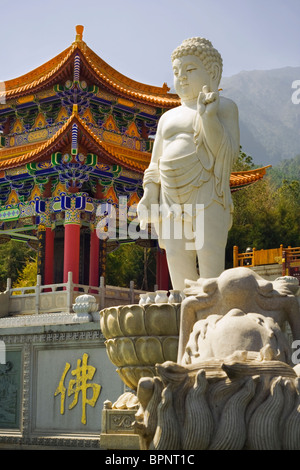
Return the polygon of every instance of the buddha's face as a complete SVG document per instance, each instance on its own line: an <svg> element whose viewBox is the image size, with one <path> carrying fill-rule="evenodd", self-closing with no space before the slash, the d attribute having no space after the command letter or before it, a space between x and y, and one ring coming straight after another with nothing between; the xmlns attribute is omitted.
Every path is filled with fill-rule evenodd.
<svg viewBox="0 0 300 470"><path fill-rule="evenodd" d="M183 101L187 101L196 100L204 85L207 85L211 91L212 85L212 80L210 75L207 71L198 57L194 55L188 55L176 58L173 62L174 84L176 92Z"/></svg>

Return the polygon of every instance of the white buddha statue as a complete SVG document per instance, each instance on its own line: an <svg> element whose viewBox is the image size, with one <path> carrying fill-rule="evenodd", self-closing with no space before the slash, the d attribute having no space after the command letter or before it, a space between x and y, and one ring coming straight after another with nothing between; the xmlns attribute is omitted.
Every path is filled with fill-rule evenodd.
<svg viewBox="0 0 300 470"><path fill-rule="evenodd" d="M149 223L153 222L157 232L160 247L165 249L171 279L174 289L184 290L185 279L194 280L201 278L218 277L224 269L226 242L232 219L232 203L229 182L233 161L238 155L240 143L239 138L238 109L234 102L219 95L218 89L222 72L222 58L207 39L193 38L184 41L172 54L172 60L175 90L181 99L181 105L164 113L159 121L150 164L144 175L144 194L138 206L138 214L142 230ZM172 222L168 229L163 229L166 222ZM152 208L159 206L159 213Z"/></svg>

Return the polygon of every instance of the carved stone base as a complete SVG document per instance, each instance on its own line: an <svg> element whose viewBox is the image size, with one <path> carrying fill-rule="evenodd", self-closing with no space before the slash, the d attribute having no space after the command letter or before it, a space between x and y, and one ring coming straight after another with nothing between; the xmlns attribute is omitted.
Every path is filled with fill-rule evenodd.
<svg viewBox="0 0 300 470"><path fill-rule="evenodd" d="M169 362L157 366L157 375L154 379L146 378L140 380L137 394L141 405L135 417L136 421L135 428L141 437L140 446L144 450L300 450L300 424L299 391L300 379L295 368L276 360L259 360L253 357L253 353L245 353L251 357L232 357L222 361L214 360L203 362L196 367L185 367Z"/></svg>
<svg viewBox="0 0 300 470"><path fill-rule="evenodd" d="M136 409L111 409L111 402L105 402L102 414L102 432L100 436L100 448L103 450L140 450L139 439L139 435L135 433L133 425L135 419Z"/></svg>

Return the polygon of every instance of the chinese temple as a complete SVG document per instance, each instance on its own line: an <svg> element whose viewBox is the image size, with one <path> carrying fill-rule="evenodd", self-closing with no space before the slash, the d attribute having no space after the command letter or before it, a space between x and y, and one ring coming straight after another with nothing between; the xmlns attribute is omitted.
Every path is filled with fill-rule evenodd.
<svg viewBox="0 0 300 470"><path fill-rule="evenodd" d="M105 279L106 255L122 243L133 242L128 229L135 226L137 236L134 243L151 246L157 254L156 282L159 289L168 288L169 279L165 254L150 237L143 239L139 232L134 210L143 193L142 183L144 171L149 165L153 140L159 119L165 111L179 105L178 96L170 92L166 84L161 87L142 84L119 73L92 51L83 40L83 26L77 26L75 41L61 53L36 69L18 78L0 83L0 244L13 239L24 242L37 251L38 259L37 285L18 288L11 287L9 279L5 293L0 291L0 449L47 449L51 450L116 449L136 450L140 448L139 437L134 431L135 401L132 409L124 409L123 394L128 397L128 387L135 386L136 371L148 377L152 362L176 361L179 329L180 304L167 304L167 315L160 309L145 310L138 304L140 293L131 282L130 287L106 286ZM264 177L266 167L249 171L232 173L230 179L231 191L237 191ZM116 233L101 239L98 228L112 214L116 215ZM117 371L112 356L130 357L130 368L119 362ZM104 330L110 326L120 337L105 341ZM115 312L100 325L100 310L108 311L111 305ZM119 403L116 409L109 408L113 403ZM83 292L94 295L77 295Z"/></svg>
<svg viewBox="0 0 300 470"><path fill-rule="evenodd" d="M96 212L100 204L110 204L114 206L119 217L119 201L125 199L128 208L136 205L141 197L143 173L150 161L152 144L159 118L167 110L180 104L177 94L172 94L166 84L160 87L140 83L119 73L92 51L83 40L83 26L76 26L76 37L74 42L60 54L34 70L18 78L4 82L5 88L0 94L0 242L11 239L24 241L38 250L38 269L44 285L68 281L68 272L73 272L73 282L98 287L100 276L104 276L106 253L116 245L116 240L100 240L97 235L96 227L102 215ZM266 171L266 167L244 172L232 173L230 181L232 192L240 189L262 178ZM163 253L157 249L157 285L164 289L166 262ZM119 235L118 242L127 241Z"/></svg>

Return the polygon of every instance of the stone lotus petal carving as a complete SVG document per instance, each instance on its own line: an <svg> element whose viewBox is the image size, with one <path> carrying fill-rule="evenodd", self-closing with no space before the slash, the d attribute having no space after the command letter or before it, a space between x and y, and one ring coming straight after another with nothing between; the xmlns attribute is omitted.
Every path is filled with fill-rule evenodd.
<svg viewBox="0 0 300 470"><path fill-rule="evenodd" d="M115 337L143 335L162 336L177 336L179 331L180 305L162 304L150 304L145 306L137 305L132 305L106 308L101 311L100 320L100 325L102 332L106 339Z"/></svg>
<svg viewBox="0 0 300 470"><path fill-rule="evenodd" d="M138 381L141 375L137 375L137 368L135 367L121 367L117 369L118 373L123 382L131 389L134 389L136 381ZM152 371L149 371L150 375L152 374Z"/></svg>
<svg viewBox="0 0 300 470"><path fill-rule="evenodd" d="M117 366L121 366L123 363L124 359L121 357L119 357L119 352L120 352L117 347L117 339L110 339L106 341L106 350L109 358L113 364Z"/></svg>
<svg viewBox="0 0 300 470"><path fill-rule="evenodd" d="M133 390L135 390L140 379L144 377L152 377L154 376L154 372L153 368L144 366L137 366L133 367L121 367L117 369L118 374L126 385Z"/></svg>
<svg viewBox="0 0 300 470"><path fill-rule="evenodd" d="M178 335L178 325L176 312L175 308L171 305L167 304L151 304L145 310L145 322L147 333L154 336L167 336Z"/></svg>
<svg viewBox="0 0 300 470"><path fill-rule="evenodd" d="M178 340L176 336L168 337L162 340L163 357L169 359L164 359L163 363L166 360L173 360L175 361L177 357L178 347ZM170 358L174 358L175 359L170 359Z"/></svg>
<svg viewBox="0 0 300 470"><path fill-rule="evenodd" d="M135 345L133 340L131 338L125 337L121 337L123 338L116 338L115 343L117 348L118 358L122 357L123 363L125 362L127 366L128 365L136 365L140 363L140 362L136 353Z"/></svg>
<svg viewBox="0 0 300 470"><path fill-rule="evenodd" d="M118 313L119 310L118 307L110 307L112 308L105 309L101 311L100 320L100 327L105 338L108 339L116 337L122 337L123 333L121 329L119 324Z"/></svg>
<svg viewBox="0 0 300 470"><path fill-rule="evenodd" d="M155 374L155 365L167 361L176 361L178 348L178 338L180 315L180 304L151 304L147 305L132 305L106 308L100 312L100 325L102 332L106 339L106 345L107 353L112 363L118 367L117 371L125 384L132 389L136 389L140 378L143 377L153 377Z"/></svg>
<svg viewBox="0 0 300 470"><path fill-rule="evenodd" d="M140 364L144 364L148 365L164 362L164 358L163 353L161 341L155 337L141 337L136 340L135 345L136 350L139 361Z"/></svg>
<svg viewBox="0 0 300 470"><path fill-rule="evenodd" d="M143 311L138 305L132 305L130 306L120 307L119 309L118 316L120 328L124 336L130 335L131 336L148 335L145 327Z"/></svg>

